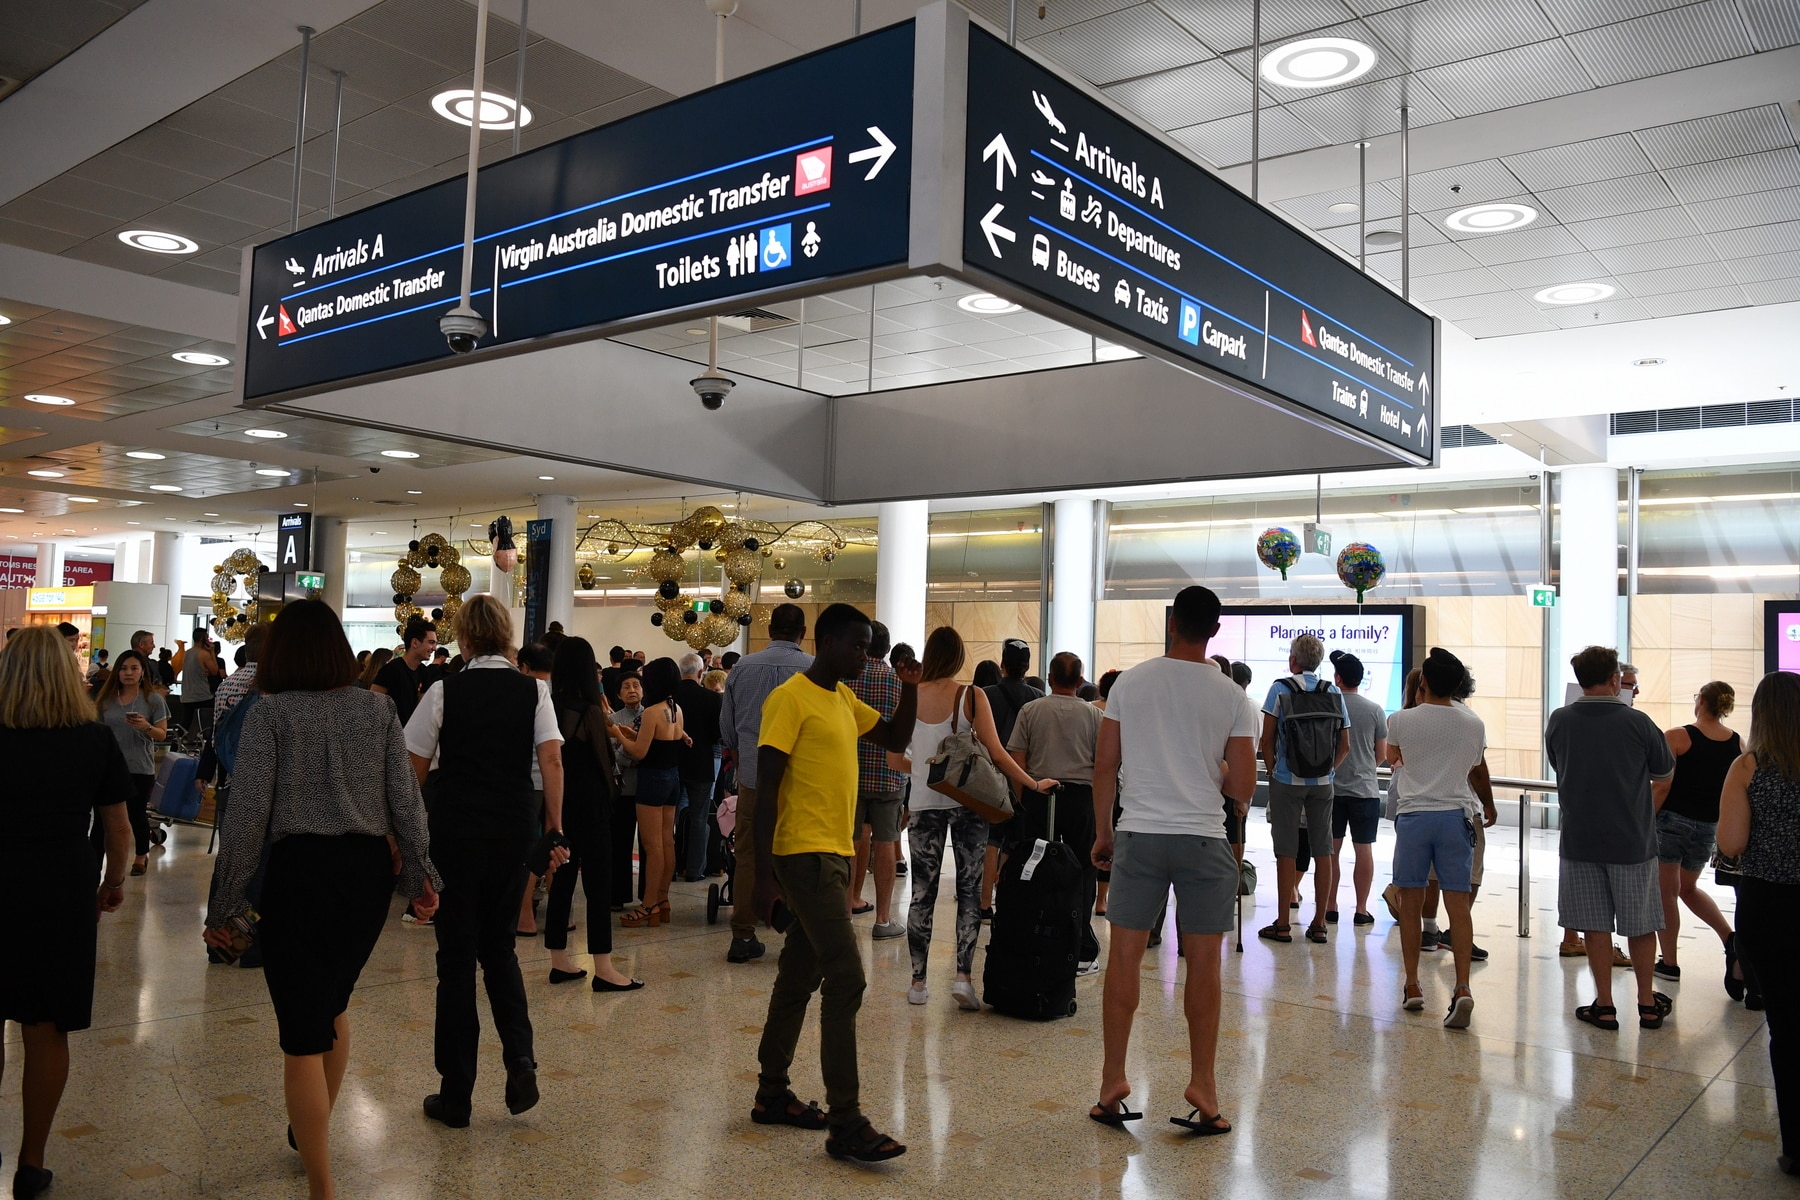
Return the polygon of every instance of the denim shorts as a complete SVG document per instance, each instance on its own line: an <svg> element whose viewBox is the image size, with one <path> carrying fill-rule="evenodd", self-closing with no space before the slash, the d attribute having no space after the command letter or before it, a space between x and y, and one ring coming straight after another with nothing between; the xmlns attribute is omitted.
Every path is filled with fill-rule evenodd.
<svg viewBox="0 0 1800 1200"><path fill-rule="evenodd" d="M1348 832L1354 844L1371 844L1376 841L1381 815L1381 803L1378 799L1335 796L1333 803L1332 834L1334 839L1343 839Z"/></svg>
<svg viewBox="0 0 1800 1200"><path fill-rule="evenodd" d="M1679 863L1682 869L1693 872L1702 871L1710 860L1715 841L1716 823L1699 821L1665 809L1657 814L1656 825L1659 841L1658 861L1664 863Z"/></svg>
<svg viewBox="0 0 1800 1200"><path fill-rule="evenodd" d="M1396 841L1393 856L1393 882L1401 888L1424 888L1434 869L1441 891L1470 892L1475 837L1473 824L1465 810L1460 809L1400 813L1396 821Z"/></svg>
<svg viewBox="0 0 1800 1200"><path fill-rule="evenodd" d="M685 800L685 793L680 780L678 769L641 768L637 769L637 791L635 802L638 806L680 808Z"/></svg>

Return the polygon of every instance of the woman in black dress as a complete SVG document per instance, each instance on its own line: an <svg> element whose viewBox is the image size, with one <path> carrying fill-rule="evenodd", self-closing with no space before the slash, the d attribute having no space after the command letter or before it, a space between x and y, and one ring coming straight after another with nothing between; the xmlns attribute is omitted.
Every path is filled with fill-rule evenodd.
<svg viewBox="0 0 1800 1200"><path fill-rule="evenodd" d="M54 626L35 626L16 631L0 654L0 760L9 764L9 787L0 790L0 820L7 832L8 861L0 880L0 1020L20 1024L24 1050L23 1127L12 1195L29 1200L50 1187L52 1173L43 1166L46 1143L69 1071L68 1033L89 1028L94 988L98 914L116 911L123 902L123 886L130 860L131 834L124 806L134 789L122 755L111 733L96 721L78 666ZM104 871L97 895L93 889L101 866L88 832L95 820L104 833Z"/></svg>
<svg viewBox="0 0 1800 1200"><path fill-rule="evenodd" d="M611 891L611 824L615 762L592 644L579 637L565 637L556 650L551 676L551 695L562 736L564 779L563 831L569 843L569 857L551 880L545 928L545 944L551 955L550 983L576 982L588 972L578 969L566 951L570 916L578 874L588 903L587 949L593 963L593 992L636 990L642 983L621 973L612 963L612 932L607 912Z"/></svg>
<svg viewBox="0 0 1800 1200"><path fill-rule="evenodd" d="M427 817L393 705L387 698L356 688L355 659L336 614L320 600L287 604L270 627L258 661L257 687L262 696L244 718L232 782L231 821L221 830L214 893L206 918L206 941L228 950L236 918L254 920L282 1048L290 1144L300 1152L312 1200L333 1197L328 1140L329 1118L347 1068L350 1040L346 1013L351 991L387 920L395 883L427 915L436 909L436 871L427 855ZM266 846L268 858L259 921L244 895Z"/></svg>

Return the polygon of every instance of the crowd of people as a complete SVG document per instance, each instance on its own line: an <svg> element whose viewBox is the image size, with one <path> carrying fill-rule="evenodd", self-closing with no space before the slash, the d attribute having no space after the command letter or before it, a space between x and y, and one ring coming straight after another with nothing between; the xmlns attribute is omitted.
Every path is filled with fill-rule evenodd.
<svg viewBox="0 0 1800 1200"><path fill-rule="evenodd" d="M18 783L12 830L29 848L0 882L10 920L0 934L0 1015L24 1027L24 1125L13 1195L34 1198L50 1186L44 1146L69 1065L67 1036L91 1021L97 917L117 910L150 851L157 748L180 723L167 686L179 674L183 717L209 739L199 783L216 785L219 846L203 932L211 962L262 968L278 1024L289 1130L314 1198L334 1196L328 1130L350 1055L349 997L400 896L407 926L432 928L436 942L435 1090L421 1101L425 1118L461 1129L477 1104L480 975L501 1047L502 1103L517 1115L540 1101L529 999L516 946L542 935L554 986L588 979L595 993L633 992L647 985L613 964L612 927L651 928L675 919L676 880L725 884L731 903L727 964L763 958L770 929L783 939L761 1039L752 1121L824 1131L831 1156L881 1162L907 1150L865 1117L859 1092L856 1022L866 991L858 918L871 914L870 940L908 939L911 1005L929 1004L934 974L958 1010L982 1010L973 967L983 923L1006 920L1006 866L1043 838L1067 844L1080 871L1076 974L1104 973L1102 1067L1091 1119L1115 1127L1134 1120L1126 1064L1144 954L1161 940L1172 891L1191 1044L1185 1115L1169 1119L1199 1137L1231 1132L1216 1072L1223 942L1254 883L1245 824L1264 769L1278 913L1257 932L1265 942L1329 944L1345 898L1354 928L1373 925L1374 846L1384 814L1395 827L1388 904L1399 928L1403 1012L1426 1008L1420 958L1446 948L1455 962L1442 1024L1467 1029L1475 1017L1473 908L1496 810L1472 676L1452 651L1434 647L1406 681L1404 708L1391 713L1363 694L1364 664L1303 634L1258 704L1248 667L1210 654L1222 607L1211 590L1189 586L1173 599L1165 654L1090 682L1077 654L1055 653L1040 681L1020 640L965 677L967 646L953 627L936 628L917 653L851 605L826 606L810 631L798 605L772 609L763 650L650 659L614 645L603 666L591 644L556 627L522 647L499 600L472 596L458 615L454 657L427 620L410 620L397 647L357 657L335 612L319 601L296 602L247 634L230 675L202 631L167 669L144 633L88 680L54 627L17 630L0 653L0 744L20 770L57 775ZM1629 703L1635 680L1614 649L1588 646L1570 661L1582 695L1554 713L1544 734L1562 805L1557 921L1587 956L1595 996L1572 1016L1603 1031L1620 1028L1612 972L1630 966L1639 1027L1661 1029L1675 1007L1656 982L1681 979L1675 935L1683 905L1722 939L1727 993L1767 1016L1786 1171L1800 1149L1800 983L1786 930L1800 901L1800 675L1773 673L1757 684L1747 739L1728 728L1736 693L1715 681L1694 695L1694 723L1665 732ZM791 1073L812 993L818 992L824 1107L798 1100ZM984 764L1020 818L1003 822L942 778L948 757ZM954 961L933 971L929 957L947 853L954 857ZM1706 868L1736 887L1735 925L1697 883ZM585 898L585 967L569 949L577 883ZM1311 867L1310 921L1296 920Z"/></svg>

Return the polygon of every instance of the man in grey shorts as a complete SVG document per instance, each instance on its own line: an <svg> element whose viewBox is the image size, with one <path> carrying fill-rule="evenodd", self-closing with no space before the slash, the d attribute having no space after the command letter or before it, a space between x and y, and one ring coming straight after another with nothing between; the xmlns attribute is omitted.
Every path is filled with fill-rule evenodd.
<svg viewBox="0 0 1800 1200"><path fill-rule="evenodd" d="M1107 911L1111 934L1104 992L1104 1060L1099 1097L1089 1117L1111 1126L1141 1117L1127 1108L1126 1056L1148 938L1173 886L1176 894L1176 919L1187 964L1184 1007L1190 1034L1190 1078L1184 1094L1193 1112L1170 1120L1200 1135L1228 1133L1232 1126L1222 1115L1214 1069L1219 1028L1221 937L1234 926L1238 869L1225 835L1224 806L1228 796L1240 817L1246 812L1256 782L1254 719L1238 687L1207 658L1207 644L1218 631L1221 605L1213 591L1195 585L1176 596L1168 623L1169 651L1124 672L1114 683L1102 721L1094 766L1094 865L1112 872ZM1123 807L1115 835L1112 822L1115 796Z"/></svg>
<svg viewBox="0 0 1800 1200"><path fill-rule="evenodd" d="M1544 742L1558 780L1562 819L1557 923L1565 929L1582 931L1597 994L1593 1003L1576 1008L1577 1019L1609 1031L1619 1028L1612 992L1612 933L1614 928L1627 939L1637 986L1639 1027L1657 1029L1673 1007L1669 997L1652 989L1657 934L1663 927L1653 784L1674 775L1674 757L1653 719L1619 702L1622 670L1616 650L1591 645L1570 659L1583 696L1551 714Z"/></svg>
<svg viewBox="0 0 1800 1200"><path fill-rule="evenodd" d="M1291 675L1274 681L1263 706L1260 750L1269 770L1270 785L1268 813L1277 865L1277 896L1284 905L1298 884L1299 831L1303 812L1315 866L1315 912L1306 934L1311 942L1326 943L1326 912L1332 908L1332 858L1330 837L1334 807L1336 767L1350 754L1350 719L1341 691L1316 673L1324 658L1324 646L1317 636L1301 633L1291 644L1289 664ZM1272 923L1259 931L1259 937L1284 943L1293 941L1285 906Z"/></svg>

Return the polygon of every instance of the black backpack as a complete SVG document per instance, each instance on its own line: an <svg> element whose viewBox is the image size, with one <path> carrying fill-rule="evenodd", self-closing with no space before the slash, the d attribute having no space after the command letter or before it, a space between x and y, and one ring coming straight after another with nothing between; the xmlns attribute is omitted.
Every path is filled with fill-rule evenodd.
<svg viewBox="0 0 1800 1200"><path fill-rule="evenodd" d="M1330 685L1322 678L1311 691L1301 689L1291 677L1277 681L1287 688L1286 702L1276 706L1289 774L1302 779L1318 779L1332 775L1344 721L1340 696L1330 690Z"/></svg>

